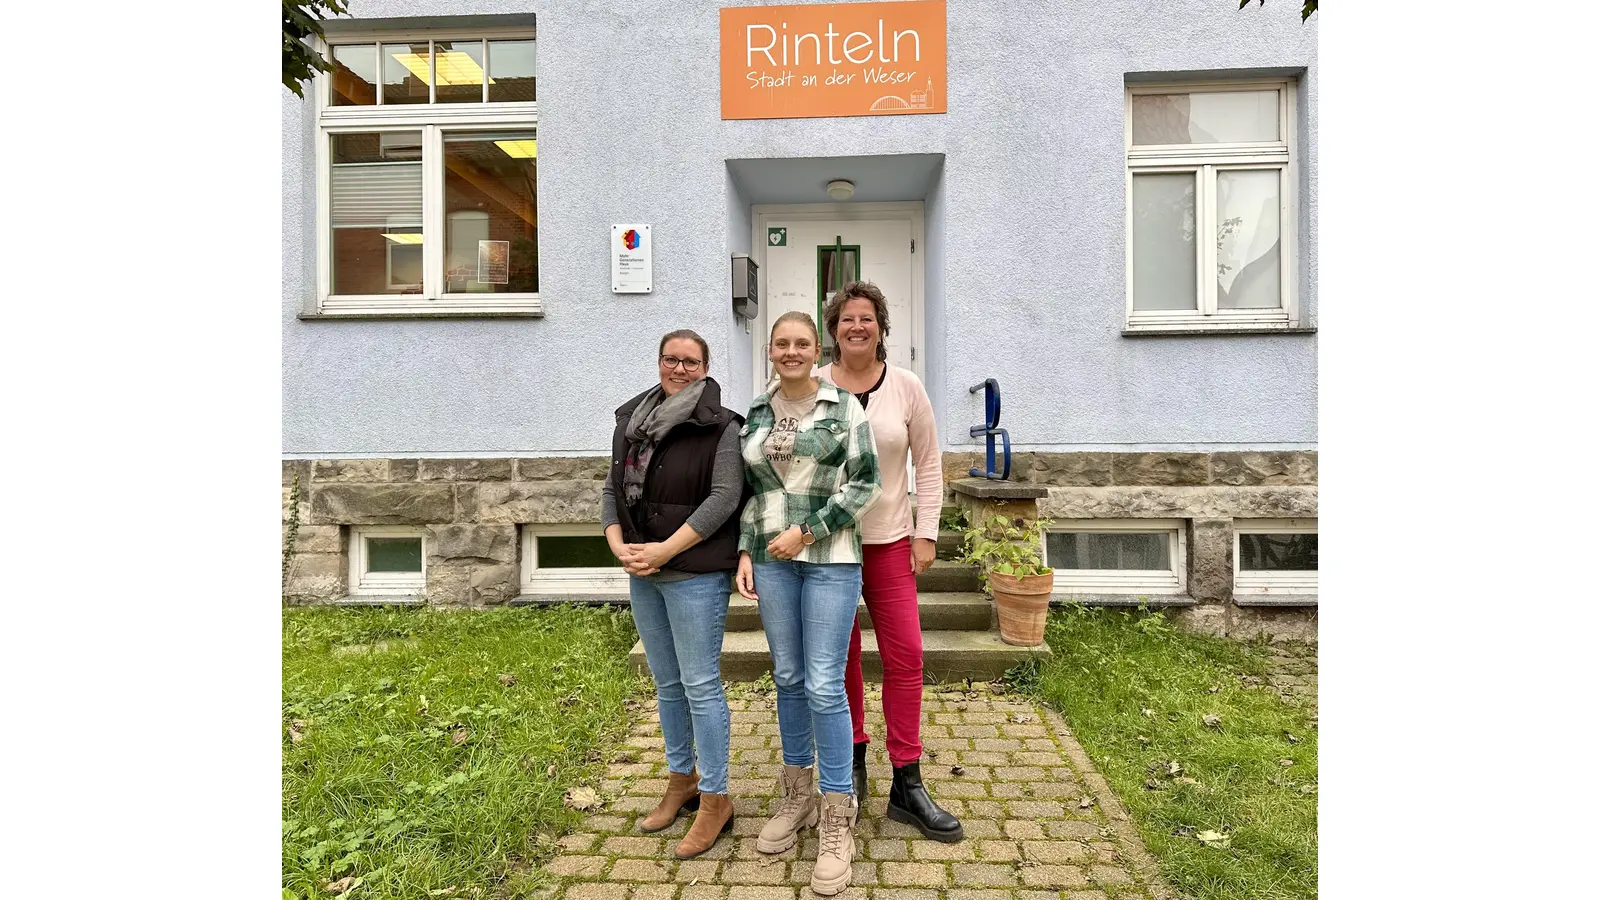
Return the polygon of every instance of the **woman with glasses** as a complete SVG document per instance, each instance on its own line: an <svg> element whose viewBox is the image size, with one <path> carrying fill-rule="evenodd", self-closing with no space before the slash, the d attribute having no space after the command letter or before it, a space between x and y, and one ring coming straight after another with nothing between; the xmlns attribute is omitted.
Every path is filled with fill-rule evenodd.
<svg viewBox="0 0 1600 900"><path fill-rule="evenodd" d="M711 357L706 340L686 328L663 335L658 348L658 383L617 408L610 470L603 489L602 522L609 547L629 575L631 609L658 692L658 713L669 771L668 784L661 802L638 823L642 832L667 829L682 810L699 810L691 826L674 851L683 860L706 852L733 824L729 794L730 716L720 677L720 656L732 574L738 561L739 511L745 484L738 437L744 418L721 405L720 385L706 375Z"/></svg>
<svg viewBox="0 0 1600 900"><path fill-rule="evenodd" d="M754 493L742 512L736 585L742 596L757 600L772 659L783 762L777 810L757 836L757 851L778 854L794 846L802 829L820 824L818 851L809 886L816 895L834 895L851 884L857 804L851 781L851 719L844 686L846 659L861 586L861 540L856 524L881 492L872 430L857 399L811 373L819 357L819 338L813 319L803 312L788 312L774 322L768 353L778 376L772 389L754 400L741 437L746 476Z"/></svg>

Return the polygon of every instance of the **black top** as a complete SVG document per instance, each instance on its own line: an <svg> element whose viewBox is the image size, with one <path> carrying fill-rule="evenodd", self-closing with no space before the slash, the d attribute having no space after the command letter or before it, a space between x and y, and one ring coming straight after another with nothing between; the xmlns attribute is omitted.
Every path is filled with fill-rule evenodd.
<svg viewBox="0 0 1600 900"><path fill-rule="evenodd" d="M884 368L876 382L872 387L863 392L857 393L854 395L862 405L864 410L867 406L871 395L882 386L886 378L889 363L885 362Z"/></svg>

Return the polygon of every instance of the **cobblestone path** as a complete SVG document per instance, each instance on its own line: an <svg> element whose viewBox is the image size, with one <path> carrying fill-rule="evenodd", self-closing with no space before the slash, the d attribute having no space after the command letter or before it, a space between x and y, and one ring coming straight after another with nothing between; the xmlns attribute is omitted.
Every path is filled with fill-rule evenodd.
<svg viewBox="0 0 1600 900"><path fill-rule="evenodd" d="M912 828L884 817L891 770L883 751L879 686L868 685L871 791L858 828L853 885L838 898L886 900L1162 900L1170 896L1126 813L1058 714L1022 698L981 690L924 690L923 771L933 797L964 821L966 840L953 846L924 839ZM810 900L809 880L816 849L816 831L784 855L766 856L755 850L755 837L769 813L781 758L773 695L736 684L730 691L733 726L730 788L736 815L734 830L701 858L679 862L670 853L690 822L686 815L665 832L647 836L634 830L635 819L653 807L666 786L665 762L653 704L636 709L630 742L632 760L612 764L600 792L606 803L563 840L548 869L560 878L559 900Z"/></svg>

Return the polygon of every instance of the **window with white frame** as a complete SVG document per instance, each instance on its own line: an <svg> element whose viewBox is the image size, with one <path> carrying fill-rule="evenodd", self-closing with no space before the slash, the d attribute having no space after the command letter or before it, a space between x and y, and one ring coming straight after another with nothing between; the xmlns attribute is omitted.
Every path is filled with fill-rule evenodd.
<svg viewBox="0 0 1600 900"><path fill-rule="evenodd" d="M352 597L412 597L422 594L426 585L426 538L422 528L399 526L353 526L349 552L349 592Z"/></svg>
<svg viewBox="0 0 1600 900"><path fill-rule="evenodd" d="M1295 293L1295 233L1294 82L1279 79L1179 85L1129 84L1126 94L1126 325L1128 331L1217 330L1267 330L1300 325Z"/></svg>
<svg viewBox="0 0 1600 900"><path fill-rule="evenodd" d="M521 592L525 595L558 595L627 594L629 590L626 573L611 551L600 527L598 523L569 525L523 525L522 530L522 565Z"/></svg>
<svg viewBox="0 0 1600 900"><path fill-rule="evenodd" d="M1076 595L1176 595L1186 591L1186 541L1181 519L1086 519L1055 521L1044 535L1046 564L1054 569L1054 594L1071 598Z"/></svg>
<svg viewBox="0 0 1600 900"><path fill-rule="evenodd" d="M1235 519L1235 559L1234 592L1236 602L1244 606L1253 603L1291 602L1317 594L1318 543L1317 522L1314 518L1295 519Z"/></svg>
<svg viewBox="0 0 1600 900"><path fill-rule="evenodd" d="M536 188L537 146L536 53L532 30L439 34L339 34L330 38L326 53L333 71L317 76L318 284L316 315L540 314Z"/></svg>

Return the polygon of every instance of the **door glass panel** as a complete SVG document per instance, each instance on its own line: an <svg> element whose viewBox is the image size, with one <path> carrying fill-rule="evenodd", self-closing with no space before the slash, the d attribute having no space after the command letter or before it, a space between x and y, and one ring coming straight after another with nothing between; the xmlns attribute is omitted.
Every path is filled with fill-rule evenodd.
<svg viewBox="0 0 1600 900"><path fill-rule="evenodd" d="M819 295L815 317L821 336L822 361L826 362L834 344L832 336L826 332L822 311L832 296L848 282L860 279L859 246L833 247L825 245L819 248Z"/></svg>

